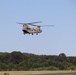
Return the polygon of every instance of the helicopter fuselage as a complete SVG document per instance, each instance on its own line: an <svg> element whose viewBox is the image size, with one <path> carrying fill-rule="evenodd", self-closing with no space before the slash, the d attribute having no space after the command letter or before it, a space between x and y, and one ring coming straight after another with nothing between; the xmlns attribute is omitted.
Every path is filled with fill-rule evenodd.
<svg viewBox="0 0 76 75"><path fill-rule="evenodd" d="M27 34L32 34L33 35L34 34L39 35L37 34L42 32L43 31L39 28L41 27L31 28L27 25L25 25L27 24L23 25L23 29L22 30L24 35Z"/></svg>

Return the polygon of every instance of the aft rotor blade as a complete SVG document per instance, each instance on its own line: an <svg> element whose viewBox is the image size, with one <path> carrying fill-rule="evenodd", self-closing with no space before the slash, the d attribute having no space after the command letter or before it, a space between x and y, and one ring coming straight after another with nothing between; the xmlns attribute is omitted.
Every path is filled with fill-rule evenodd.
<svg viewBox="0 0 76 75"><path fill-rule="evenodd" d="M36 25L30 24L29 25L34 26L38 26L40 25Z"/></svg>
<svg viewBox="0 0 76 75"><path fill-rule="evenodd" d="M43 25L40 27L54 27L56 25Z"/></svg>
<svg viewBox="0 0 76 75"><path fill-rule="evenodd" d="M31 25L34 26L45 27L54 27L56 25Z"/></svg>

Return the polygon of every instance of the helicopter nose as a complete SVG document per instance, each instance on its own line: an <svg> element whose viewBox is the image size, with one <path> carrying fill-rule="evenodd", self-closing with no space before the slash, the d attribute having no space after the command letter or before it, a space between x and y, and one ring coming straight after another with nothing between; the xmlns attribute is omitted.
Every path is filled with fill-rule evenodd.
<svg viewBox="0 0 76 75"><path fill-rule="evenodd" d="M42 30L39 31L42 32Z"/></svg>

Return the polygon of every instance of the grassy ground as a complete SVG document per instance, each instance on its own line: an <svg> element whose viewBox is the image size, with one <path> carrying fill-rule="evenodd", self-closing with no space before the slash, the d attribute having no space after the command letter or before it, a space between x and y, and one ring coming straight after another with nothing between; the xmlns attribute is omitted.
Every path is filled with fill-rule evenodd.
<svg viewBox="0 0 76 75"><path fill-rule="evenodd" d="M0 75L4 75L4 73L9 73L9 75L32 75L43 74L47 74L60 73L69 73L73 72L71 73L75 72L76 74L76 71L0 71Z"/></svg>

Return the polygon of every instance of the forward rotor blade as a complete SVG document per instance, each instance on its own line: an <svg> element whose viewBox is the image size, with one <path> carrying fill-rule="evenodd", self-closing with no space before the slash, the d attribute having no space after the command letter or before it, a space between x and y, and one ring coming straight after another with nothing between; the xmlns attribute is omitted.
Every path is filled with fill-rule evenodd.
<svg viewBox="0 0 76 75"><path fill-rule="evenodd" d="M32 25L36 23L41 23L43 21L37 21L37 22L25 23L31 25Z"/></svg>
<svg viewBox="0 0 76 75"><path fill-rule="evenodd" d="M37 23L41 23L43 21L36 21L38 22L34 22L26 23L17 23L20 24L24 24L36 26L33 24Z"/></svg>
<svg viewBox="0 0 76 75"><path fill-rule="evenodd" d="M18 23L17 21L17 24L22 24L22 25L26 23Z"/></svg>

